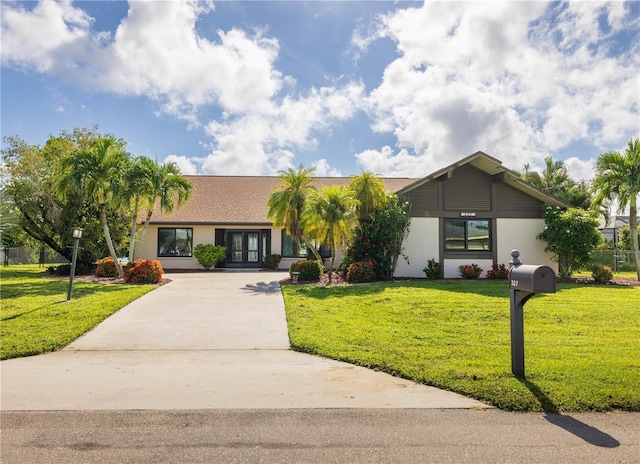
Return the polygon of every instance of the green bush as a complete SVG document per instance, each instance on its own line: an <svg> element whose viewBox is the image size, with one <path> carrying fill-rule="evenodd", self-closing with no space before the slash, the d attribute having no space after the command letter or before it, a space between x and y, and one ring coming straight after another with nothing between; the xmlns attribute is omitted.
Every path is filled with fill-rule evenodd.
<svg viewBox="0 0 640 464"><path fill-rule="evenodd" d="M463 265L459 266L459 270L460 274L463 279L478 279L483 271L477 264L473 264L467 265Z"/></svg>
<svg viewBox="0 0 640 464"><path fill-rule="evenodd" d="M117 269L114 261L112 257L106 257L98 261L96 271L96 277L118 277Z"/></svg>
<svg viewBox="0 0 640 464"><path fill-rule="evenodd" d="M224 261L226 256L226 248L223 246L215 246L212 244L199 244L195 246L193 253L199 264L203 266L207 270Z"/></svg>
<svg viewBox="0 0 640 464"><path fill-rule="evenodd" d="M593 278L595 282L600 283L606 283L612 280L613 276L613 270L609 266L603 265L593 265L591 269Z"/></svg>
<svg viewBox="0 0 640 464"><path fill-rule="evenodd" d="M324 269L324 265L320 262L316 260L299 260L299 261L292 263L289 270L290 276L293 277L293 272L300 272L298 279L300 281L318 281L320 278L320 276Z"/></svg>
<svg viewBox="0 0 640 464"><path fill-rule="evenodd" d="M129 263L124 270L125 281L128 283L141 284L153 284L161 282L163 273L163 269L161 263L155 260L138 260L133 263Z"/></svg>
<svg viewBox="0 0 640 464"><path fill-rule="evenodd" d="M264 268L273 269L277 269L278 266L281 260L281 255L279 254L269 254L264 257L263 266Z"/></svg>
<svg viewBox="0 0 640 464"><path fill-rule="evenodd" d="M491 270L487 271L486 277L489 279L502 280L506 280L509 274L509 270L506 268L505 264L498 264L500 265L493 264Z"/></svg>
<svg viewBox="0 0 640 464"><path fill-rule="evenodd" d="M355 262L350 264L346 276L346 281L353 283L359 283L370 282L375 279L375 274L374 265L373 261L369 261L365 262Z"/></svg>
<svg viewBox="0 0 640 464"><path fill-rule="evenodd" d="M428 265L422 270L425 274L427 279L432 280L436 280L441 278L441 267L439 262L433 258L428 261Z"/></svg>

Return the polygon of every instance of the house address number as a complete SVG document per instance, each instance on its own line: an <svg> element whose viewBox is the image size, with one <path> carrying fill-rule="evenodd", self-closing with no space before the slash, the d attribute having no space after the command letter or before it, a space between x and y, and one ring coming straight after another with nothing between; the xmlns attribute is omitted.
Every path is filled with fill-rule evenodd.
<svg viewBox="0 0 640 464"><path fill-rule="evenodd" d="M517 280L511 280L510 282L510 286L513 287L517 287L519 283L519 281Z"/></svg>

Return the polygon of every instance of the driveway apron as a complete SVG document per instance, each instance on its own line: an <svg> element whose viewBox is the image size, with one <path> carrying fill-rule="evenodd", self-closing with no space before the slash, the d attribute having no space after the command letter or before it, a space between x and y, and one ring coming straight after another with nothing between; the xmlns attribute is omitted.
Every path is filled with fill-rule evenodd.
<svg viewBox="0 0 640 464"><path fill-rule="evenodd" d="M487 406L466 397L348 364L295 352L290 349L283 298L278 281L284 274L273 272L228 272L169 274L164 276L172 280L128 305L61 351L39 356L3 361L1 365L1 398L3 410L243 409L330 408L481 408Z"/></svg>

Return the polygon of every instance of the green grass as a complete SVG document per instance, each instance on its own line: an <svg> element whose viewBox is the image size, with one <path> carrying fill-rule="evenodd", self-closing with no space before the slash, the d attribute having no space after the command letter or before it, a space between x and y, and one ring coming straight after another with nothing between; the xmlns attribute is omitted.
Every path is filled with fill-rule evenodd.
<svg viewBox="0 0 640 464"><path fill-rule="evenodd" d="M526 380L520 380L511 374L509 292L505 281L422 281L337 287L299 286L283 286L291 342L294 349L373 368L422 383L461 393L504 409L516 411L574 411L640 410L640 287L558 285L558 293L534 296L525 306L525 360Z"/></svg>
<svg viewBox="0 0 640 464"><path fill-rule="evenodd" d="M0 326L0 359L6 359L39 354L57 350L65 346L127 304L153 289L154 285L137 285L105 284L74 281L71 301L66 301L68 285L68 279L52 279L41 269L34 265L15 265L0 269L0 295L1 299Z"/></svg>

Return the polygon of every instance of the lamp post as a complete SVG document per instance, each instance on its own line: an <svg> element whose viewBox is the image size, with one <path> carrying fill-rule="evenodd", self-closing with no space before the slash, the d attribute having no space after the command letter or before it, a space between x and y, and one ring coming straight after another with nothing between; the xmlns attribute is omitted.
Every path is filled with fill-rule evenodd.
<svg viewBox="0 0 640 464"><path fill-rule="evenodd" d="M75 272L79 240L81 239L82 235L83 229L79 227L75 227L73 231L74 244L73 247L72 260L70 272L69 283L68 288L67 301L71 300L72 289Z"/></svg>

